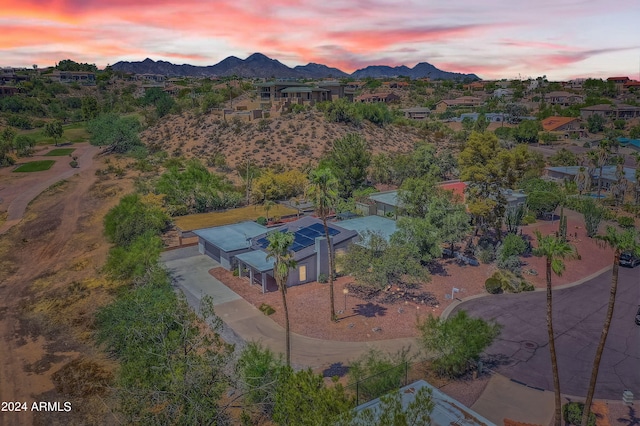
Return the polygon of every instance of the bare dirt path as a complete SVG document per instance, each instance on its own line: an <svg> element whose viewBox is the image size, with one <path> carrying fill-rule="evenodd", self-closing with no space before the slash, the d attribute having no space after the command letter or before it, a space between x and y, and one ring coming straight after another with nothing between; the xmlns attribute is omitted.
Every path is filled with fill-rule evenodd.
<svg viewBox="0 0 640 426"><path fill-rule="evenodd" d="M76 150L73 154L78 156L79 168L71 168L67 157L54 157L34 156L33 160L44 159L49 159L57 161L53 167L47 171L19 174L10 174L10 169L4 169L0 175L2 182L0 189L0 197L4 203L8 203L6 222L0 226L0 235L4 234L12 227L21 221L29 203L41 193L55 183L90 169L95 171L93 157L99 152L99 148L85 143L72 145Z"/></svg>
<svg viewBox="0 0 640 426"><path fill-rule="evenodd" d="M96 171L100 164L92 159L99 149L87 146L79 158L80 169L68 169L22 190L9 207L9 221L0 233L0 340L0 401L24 401L30 406L41 395L53 389L51 374L63 364L79 354L72 347L66 347L69 336L62 336L60 341L49 340L45 331L24 320L25 307L34 301L34 287L43 286L43 291L64 288L72 278L90 277L95 272L91 269L75 272L71 265L86 257L88 263L98 267L103 261L107 249L96 242L102 239L100 221L94 209L100 208L105 200L98 200L90 194L96 179ZM28 411L20 413L0 413L0 425L18 425L33 424L35 414ZM68 180L62 185L37 197L54 183L63 179ZM97 222L98 231L87 232L93 222Z"/></svg>

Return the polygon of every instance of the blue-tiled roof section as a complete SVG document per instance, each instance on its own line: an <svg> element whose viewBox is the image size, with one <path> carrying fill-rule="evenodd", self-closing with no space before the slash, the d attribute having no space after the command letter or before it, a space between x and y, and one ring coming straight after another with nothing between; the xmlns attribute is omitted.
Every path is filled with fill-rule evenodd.
<svg viewBox="0 0 640 426"><path fill-rule="evenodd" d="M203 229L194 231L194 233L208 242L218 247L226 252L230 252L243 249L249 248L251 244L251 239L266 232L267 228L252 221L246 221L235 224Z"/></svg>
<svg viewBox="0 0 640 426"><path fill-rule="evenodd" d="M382 236L388 241L393 233L397 231L396 221L386 218L378 216L367 216L343 221L335 223L342 228L355 231L362 237L367 231L379 233Z"/></svg>
<svg viewBox="0 0 640 426"><path fill-rule="evenodd" d="M263 251L248 251L250 252L243 253L236 256L236 259L243 262L250 266L254 269L260 272L266 272L272 270L274 263L273 259L267 259L267 253Z"/></svg>
<svg viewBox="0 0 640 426"><path fill-rule="evenodd" d="M565 166L563 167L547 167L548 170L556 172L574 176L578 174L580 166ZM616 166L603 166L603 178L608 180L613 181L617 180L615 175L616 171ZM624 176L628 181L632 182L636 182L635 173L635 168L623 167ZM600 172L599 168L593 169L593 177L597 178Z"/></svg>
<svg viewBox="0 0 640 426"><path fill-rule="evenodd" d="M369 195L369 199L388 205L398 207L402 204L398 198L398 191L388 191L386 192L376 193Z"/></svg>

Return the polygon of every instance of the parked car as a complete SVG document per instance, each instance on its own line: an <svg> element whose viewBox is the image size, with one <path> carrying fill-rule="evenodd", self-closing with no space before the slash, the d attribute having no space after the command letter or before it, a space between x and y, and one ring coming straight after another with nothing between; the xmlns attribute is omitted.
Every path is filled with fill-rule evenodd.
<svg viewBox="0 0 640 426"><path fill-rule="evenodd" d="M620 255L619 265L622 266L633 268L636 266L640 265L640 258L629 252L625 252Z"/></svg>
<svg viewBox="0 0 640 426"><path fill-rule="evenodd" d="M640 327L640 304L638 307L638 310L636 314L635 321L636 325L639 325Z"/></svg>

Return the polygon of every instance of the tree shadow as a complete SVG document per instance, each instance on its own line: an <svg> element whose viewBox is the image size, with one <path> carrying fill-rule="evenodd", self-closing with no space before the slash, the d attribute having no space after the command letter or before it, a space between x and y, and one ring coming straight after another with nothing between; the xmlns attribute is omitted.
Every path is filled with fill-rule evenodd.
<svg viewBox="0 0 640 426"><path fill-rule="evenodd" d="M640 426L640 419L638 416L637 418L637 413L633 406L629 406L628 416L625 418L626 417L621 417L617 419L616 418L617 422L625 424L629 426Z"/></svg>
<svg viewBox="0 0 640 426"><path fill-rule="evenodd" d="M334 363L322 371L322 376L325 377L335 377L333 376L344 377L349 371L349 367L340 362Z"/></svg>
<svg viewBox="0 0 640 426"><path fill-rule="evenodd" d="M385 316L387 308L380 305L369 302L365 304L358 304L352 311L357 315L363 316L367 318L380 317Z"/></svg>
<svg viewBox="0 0 640 426"><path fill-rule="evenodd" d="M432 262L427 263L427 268L430 274L435 275L443 276L447 276L449 275L447 270L444 265L440 262L436 261Z"/></svg>

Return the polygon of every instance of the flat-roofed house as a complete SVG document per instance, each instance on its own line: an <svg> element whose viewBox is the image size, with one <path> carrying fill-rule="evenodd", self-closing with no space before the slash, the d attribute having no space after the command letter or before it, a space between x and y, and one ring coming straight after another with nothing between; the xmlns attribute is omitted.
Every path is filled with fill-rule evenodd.
<svg viewBox="0 0 640 426"><path fill-rule="evenodd" d="M584 101L584 97L576 94L564 91L553 91L545 94L544 99L546 103L553 105L568 106L583 103Z"/></svg>
<svg viewBox="0 0 640 426"><path fill-rule="evenodd" d="M605 118L616 119L631 119L640 117L640 107L624 104L619 104L615 105L609 104L600 104L581 108L580 111L581 119L586 120L593 115L600 115Z"/></svg>

